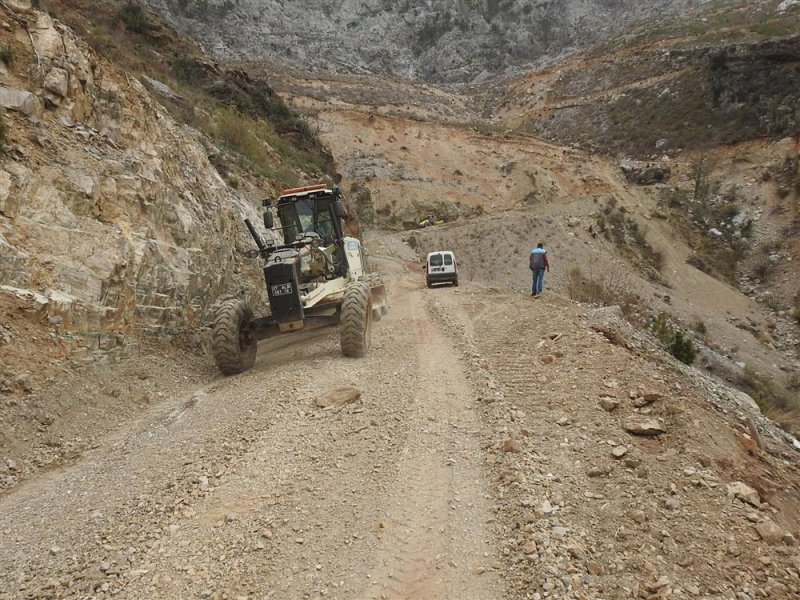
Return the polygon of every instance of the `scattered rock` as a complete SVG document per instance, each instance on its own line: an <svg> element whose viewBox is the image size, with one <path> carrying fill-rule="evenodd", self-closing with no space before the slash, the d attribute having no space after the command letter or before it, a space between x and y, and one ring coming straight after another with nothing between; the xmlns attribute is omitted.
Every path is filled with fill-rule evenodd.
<svg viewBox="0 0 800 600"><path fill-rule="evenodd" d="M619 400L609 397L602 397L600 400L600 406L607 412L612 412L618 408L620 404Z"/></svg>
<svg viewBox="0 0 800 600"><path fill-rule="evenodd" d="M521 446L518 441L508 438L503 443L503 452L510 453L521 453Z"/></svg>
<svg viewBox="0 0 800 600"><path fill-rule="evenodd" d="M140 79L146 88L152 92L168 99L175 101L179 101L184 100L182 96L174 91L171 87L160 81L149 77L143 74Z"/></svg>
<svg viewBox="0 0 800 600"><path fill-rule="evenodd" d="M757 491L742 482L733 482L726 486L727 495L730 497L736 498L755 507L760 507L761 503L760 497Z"/></svg>
<svg viewBox="0 0 800 600"><path fill-rule="evenodd" d="M647 591L654 593L665 588L670 585L670 580L665 576L663 576L653 583L646 585Z"/></svg>
<svg viewBox="0 0 800 600"><path fill-rule="evenodd" d="M612 449L611 453L614 458L619 459L623 457L628 451L627 447L620 445Z"/></svg>
<svg viewBox="0 0 800 600"><path fill-rule="evenodd" d="M535 540L530 540L524 544L522 548L522 552L527 555L533 554L537 552L537 546Z"/></svg>
<svg viewBox="0 0 800 600"><path fill-rule="evenodd" d="M626 467L630 469L636 469L640 467L642 463L641 459L632 457L627 457L624 462Z"/></svg>
<svg viewBox="0 0 800 600"><path fill-rule="evenodd" d="M627 181L633 184L645 186L668 182L671 175L671 170L667 167L662 167L636 161L624 161L620 163L620 167Z"/></svg>
<svg viewBox="0 0 800 600"><path fill-rule="evenodd" d="M651 404L662 398L660 393L646 393L634 399L633 405L637 408L642 408Z"/></svg>
<svg viewBox="0 0 800 600"><path fill-rule="evenodd" d="M540 505L538 511L540 515L545 516L549 516L553 514L555 510L549 501L546 498Z"/></svg>
<svg viewBox="0 0 800 600"><path fill-rule="evenodd" d="M627 514L633 521L639 524L643 524L647 519L646 513L642 510L632 510Z"/></svg>
<svg viewBox="0 0 800 600"><path fill-rule="evenodd" d="M581 547L576 544L572 544L567 547L567 551L574 559L579 560L584 560L586 557L586 553Z"/></svg>
<svg viewBox="0 0 800 600"><path fill-rule="evenodd" d="M665 504L666 508L670 510L678 510L680 507L680 501L675 496L671 496L666 499Z"/></svg>
<svg viewBox="0 0 800 600"><path fill-rule="evenodd" d="M58 67L52 68L45 78L43 85L45 89L55 94L61 98L67 98L69 91L69 75L67 71Z"/></svg>
<svg viewBox="0 0 800 600"><path fill-rule="evenodd" d="M766 520L754 526L759 536L769 545L776 545L784 541L785 532L772 521Z"/></svg>
<svg viewBox="0 0 800 600"><path fill-rule="evenodd" d="M605 467L595 466L590 468L587 472L587 477L598 477L605 476L609 475L612 469L609 467Z"/></svg>
<svg viewBox="0 0 800 600"><path fill-rule="evenodd" d="M326 408L339 407L356 402L361 396L361 391L354 387L350 386L340 386L326 391L319 395L315 400L315 405L321 408Z"/></svg>
<svg viewBox="0 0 800 600"><path fill-rule="evenodd" d="M569 530L565 527L561 526L554 526L551 531L552 531L553 535L554 535L560 538L564 538L567 534Z"/></svg>
<svg viewBox="0 0 800 600"><path fill-rule="evenodd" d="M591 576L599 576L603 574L603 568L601 563L593 561L589 561L586 566L587 570Z"/></svg>
<svg viewBox="0 0 800 600"><path fill-rule="evenodd" d="M630 419L624 423L624 429L630 434L644 436L657 436L666 432L665 426L658 420L654 419Z"/></svg>
<svg viewBox="0 0 800 600"><path fill-rule="evenodd" d="M33 93L20 89L0 86L0 106L6 109L19 112L29 116L36 114L39 110L40 104L39 100Z"/></svg>

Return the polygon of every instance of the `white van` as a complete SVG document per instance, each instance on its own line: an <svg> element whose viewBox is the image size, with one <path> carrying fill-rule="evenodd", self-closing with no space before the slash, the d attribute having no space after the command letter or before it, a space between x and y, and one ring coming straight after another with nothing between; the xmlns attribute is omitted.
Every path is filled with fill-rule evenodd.
<svg viewBox="0 0 800 600"><path fill-rule="evenodd" d="M454 286L458 287L458 268L455 256L452 251L438 251L428 253L425 266L426 276L426 283L429 289L434 283L450 283Z"/></svg>

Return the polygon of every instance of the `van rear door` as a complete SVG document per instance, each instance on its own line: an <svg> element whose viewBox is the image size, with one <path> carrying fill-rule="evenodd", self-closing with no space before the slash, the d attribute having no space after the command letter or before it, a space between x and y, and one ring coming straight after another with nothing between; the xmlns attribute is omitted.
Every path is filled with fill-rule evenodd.
<svg viewBox="0 0 800 600"><path fill-rule="evenodd" d="M433 253L428 258L428 272L431 273L443 272L444 268L443 266L444 262L443 257L441 253Z"/></svg>
<svg viewBox="0 0 800 600"><path fill-rule="evenodd" d="M448 252L449 253L443 253L443 262L444 266L443 268L443 272L450 273L455 273L455 263L454 258L452 254Z"/></svg>

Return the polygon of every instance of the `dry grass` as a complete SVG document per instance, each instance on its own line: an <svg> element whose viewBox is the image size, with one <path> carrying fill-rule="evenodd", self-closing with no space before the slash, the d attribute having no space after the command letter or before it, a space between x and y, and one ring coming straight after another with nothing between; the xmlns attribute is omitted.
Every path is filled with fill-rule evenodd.
<svg viewBox="0 0 800 600"><path fill-rule="evenodd" d="M116 3L110 0L63 2L40 0L41 8L69 25L98 53L135 76L144 74L167 83L185 98L185 102L172 102L161 99L175 119L201 130L227 149L215 163L224 171L224 159L258 176L270 178L281 184L294 184L298 177L292 171L301 171L308 175L332 172L333 161L308 123L286 105L264 80L245 75L240 71L211 68L197 44L188 38L180 36L144 3L131 0Z"/></svg>
<svg viewBox="0 0 800 600"><path fill-rule="evenodd" d="M586 275L578 266L571 268L568 274L566 290L569 297L576 301L598 306L612 306L617 305L623 308L623 312L628 312L631 306L635 304L638 299L630 292L631 284L629 277L619 269L608 269L601 272L590 272Z"/></svg>
<svg viewBox="0 0 800 600"><path fill-rule="evenodd" d="M800 434L800 398L791 392L782 390L773 380L765 377L748 366L738 382L738 386L751 396L759 406L763 413L775 421L785 430L795 435Z"/></svg>

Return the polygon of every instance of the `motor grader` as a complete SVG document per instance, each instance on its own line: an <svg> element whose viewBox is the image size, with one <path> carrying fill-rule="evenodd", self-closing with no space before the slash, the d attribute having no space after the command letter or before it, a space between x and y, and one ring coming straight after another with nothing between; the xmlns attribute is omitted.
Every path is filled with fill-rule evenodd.
<svg viewBox="0 0 800 600"><path fill-rule="evenodd" d="M347 216L340 189L319 184L285 190L274 204L269 200L264 201L263 224L269 234L265 241L248 218L245 223L258 248L245 254L250 258L260 260L263 270L270 310L268 315L255 318L252 308L243 299L227 299L218 308L213 324L212 349L217 367L226 375L241 373L254 365L258 340L329 326L339 326L341 351L345 356L360 357L366 354L370 345L373 321L378 321L388 310L385 287L377 274L369 272L365 253L359 240L343 234L343 219Z"/></svg>

